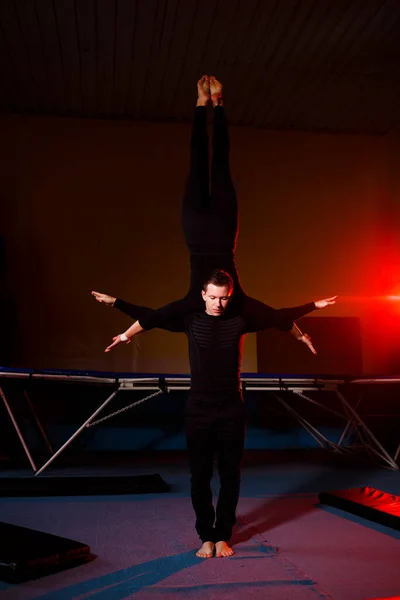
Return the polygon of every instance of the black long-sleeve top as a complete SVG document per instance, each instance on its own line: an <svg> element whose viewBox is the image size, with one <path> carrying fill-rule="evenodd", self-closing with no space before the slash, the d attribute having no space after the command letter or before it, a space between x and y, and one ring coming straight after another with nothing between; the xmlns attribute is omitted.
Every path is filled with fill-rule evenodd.
<svg viewBox="0 0 400 600"><path fill-rule="evenodd" d="M255 332L271 327L276 327L282 330L287 330L291 328L294 320L316 309L314 302L301 306L276 310L261 303L258 312L250 314L231 314L228 308L222 316L212 316L204 312L186 315L176 319L167 325L168 330L178 332L184 332L188 337L191 378L191 397L211 397L221 394L234 394L239 392L240 386L240 370L241 366L243 338L246 333ZM132 317L136 318L144 311L151 311L151 309L130 304L118 298L113 306Z"/></svg>

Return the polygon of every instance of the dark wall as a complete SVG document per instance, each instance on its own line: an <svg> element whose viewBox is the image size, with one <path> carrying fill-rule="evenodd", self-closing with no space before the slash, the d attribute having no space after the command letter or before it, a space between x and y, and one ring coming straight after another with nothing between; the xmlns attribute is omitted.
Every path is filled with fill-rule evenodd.
<svg viewBox="0 0 400 600"><path fill-rule="evenodd" d="M188 258L180 228L180 200L188 167L190 124L165 124L26 117L4 117L0 150L9 160L2 173L2 199L5 205L0 233L7 251L7 293L16 307L15 344L10 362L23 366L169 372L188 372L186 338L157 331L137 337L136 342L107 355L102 352L112 336L128 327L128 318L97 304L89 293L93 289L155 307L184 294L189 282ZM387 372L392 356L376 325L376 317L383 312L364 298L379 295L391 283L392 273L378 278L382 249L382 197L388 198L386 141L380 137L267 132L245 128L231 128L231 164L239 200L241 229L237 253L242 282L247 292L276 307L294 305L334 294L341 295L340 302L325 315L360 318L364 372ZM255 336L246 337L243 371L257 370ZM298 346L298 352L307 352L305 346ZM374 325L374 338L369 334ZM7 175L15 173L14 181Z"/></svg>
<svg viewBox="0 0 400 600"><path fill-rule="evenodd" d="M257 361L259 373L277 373L297 375L313 375L354 376L363 372L361 331L359 318L350 317L329 317L321 316L317 318L305 317L297 321L300 328L308 333L314 345L318 350L316 356L310 352L299 352L297 345L292 343L291 337L276 329L269 329L257 333Z"/></svg>

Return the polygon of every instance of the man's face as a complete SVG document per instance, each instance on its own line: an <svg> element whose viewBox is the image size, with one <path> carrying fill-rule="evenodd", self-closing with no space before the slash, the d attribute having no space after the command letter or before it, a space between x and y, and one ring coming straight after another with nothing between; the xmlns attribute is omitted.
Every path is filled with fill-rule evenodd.
<svg viewBox="0 0 400 600"><path fill-rule="evenodd" d="M206 309L206 313L213 316L218 316L222 315L226 308L228 304L230 297L231 292L228 286L216 286L212 284L208 284L206 291L202 290L202 295L205 302Z"/></svg>

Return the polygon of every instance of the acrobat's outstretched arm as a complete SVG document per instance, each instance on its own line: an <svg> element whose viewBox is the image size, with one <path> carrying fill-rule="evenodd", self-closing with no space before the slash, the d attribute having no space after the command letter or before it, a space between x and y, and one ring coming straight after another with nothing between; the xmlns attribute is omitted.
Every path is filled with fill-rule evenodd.
<svg viewBox="0 0 400 600"><path fill-rule="evenodd" d="M138 320L123 333L113 337L113 342L105 350L105 352L108 352L115 347L123 343L130 343L131 338L145 330L140 326ZM185 319L183 318L181 319L177 319L173 322L166 325L165 329L172 332L181 332L185 331Z"/></svg>
<svg viewBox="0 0 400 600"><path fill-rule="evenodd" d="M156 309L130 303L116 297L94 291L90 292L98 302L110 307L116 308L138 322L135 328L134 335L155 327L169 331L176 331L174 324L180 319L202 308L202 302L199 290L198 297L199 301L195 302L185 298L170 303L160 308ZM149 328L145 325L157 314L156 325L152 324Z"/></svg>
<svg viewBox="0 0 400 600"><path fill-rule="evenodd" d="M293 322L293 325L289 332L299 341L303 342L309 348L311 352L316 356L317 352L313 345L310 337L307 333L303 333L299 328L295 322ZM318 301L314 303L317 309L321 309L333 304L335 304L337 296L335 296L330 298Z"/></svg>
<svg viewBox="0 0 400 600"><path fill-rule="evenodd" d="M317 354L309 335L302 332L294 321L317 309L321 309L331 305L335 304L337 296L336 296L299 306L290 308L274 309L252 298L248 298L245 305L244 316L247 323L246 328L247 332L253 332L260 331L267 328L275 327L283 331L290 332L298 340L306 344L313 354Z"/></svg>
<svg viewBox="0 0 400 600"><path fill-rule="evenodd" d="M141 318L144 316L148 316L155 312L154 309L129 303L115 297L105 294L93 291L92 294L98 302L110 307L114 306L129 316L135 319ZM138 319L123 333L113 337L113 342L104 351L108 352L113 348L123 343L129 343L131 338L141 333L146 330L140 325ZM183 318L176 318L166 323L162 328L168 331L177 332L182 332L184 327L184 323Z"/></svg>

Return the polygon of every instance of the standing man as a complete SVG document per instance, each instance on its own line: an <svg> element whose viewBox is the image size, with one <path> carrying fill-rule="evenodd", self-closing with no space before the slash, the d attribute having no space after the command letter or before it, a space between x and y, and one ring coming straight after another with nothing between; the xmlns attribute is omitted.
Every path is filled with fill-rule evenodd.
<svg viewBox="0 0 400 600"><path fill-rule="evenodd" d="M233 281L229 273L216 269L205 282L201 294L204 306L203 311L182 316L167 324L169 331L184 332L188 337L191 386L185 416L186 437L191 477L191 498L196 517L195 528L203 544L196 555L203 558L231 556L234 552L228 544L236 518L236 508L239 496L241 465L244 447L245 431L245 414L240 379L243 340L244 334L272 327L289 331L293 326L293 319L335 303L335 299L331 298L297 307L277 310L271 309L261 314L247 314L229 310L233 289ZM212 479L214 456L217 460L220 482L220 491L215 512L213 505L210 483ZM124 334L115 337L113 343L106 348L106 353L124 341L129 341L131 326ZM130 314L130 304L118 299L118 305L126 314ZM116 298L103 295L105 303L117 305Z"/></svg>

